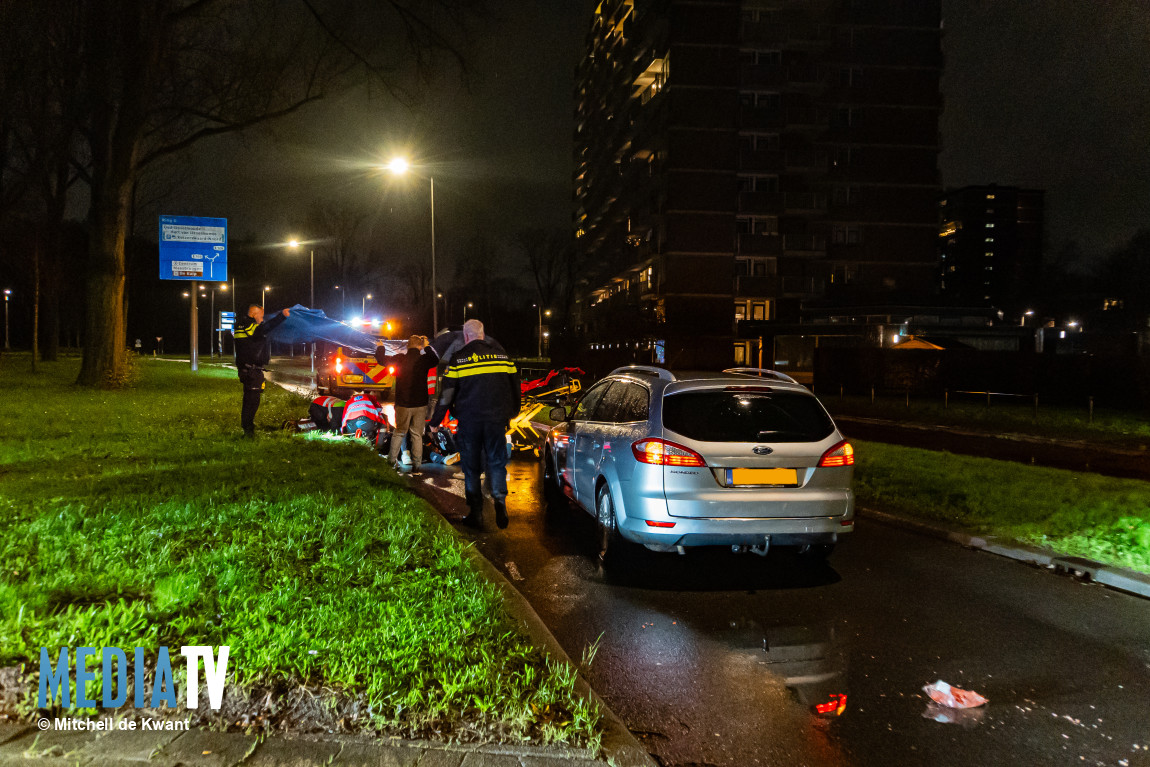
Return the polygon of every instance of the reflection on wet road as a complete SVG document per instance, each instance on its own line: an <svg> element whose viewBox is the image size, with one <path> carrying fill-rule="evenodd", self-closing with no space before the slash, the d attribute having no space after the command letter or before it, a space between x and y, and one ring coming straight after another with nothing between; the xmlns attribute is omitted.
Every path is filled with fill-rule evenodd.
<svg viewBox="0 0 1150 767"><path fill-rule="evenodd" d="M587 679L664 765L1042 765L1150 765L1150 603L865 520L825 565L809 566L779 550L763 558L712 550L680 556L642 552L622 571L605 574L596 562L592 519L575 508L548 511L539 494L538 463L516 460L510 466L509 529L467 534L524 594L575 660L598 641L598 650ZM977 712L943 723L921 688L938 679L981 693L991 702ZM441 467L420 483L450 518L463 517L461 480ZM847 696L843 715L818 716L811 707L838 699Z"/></svg>

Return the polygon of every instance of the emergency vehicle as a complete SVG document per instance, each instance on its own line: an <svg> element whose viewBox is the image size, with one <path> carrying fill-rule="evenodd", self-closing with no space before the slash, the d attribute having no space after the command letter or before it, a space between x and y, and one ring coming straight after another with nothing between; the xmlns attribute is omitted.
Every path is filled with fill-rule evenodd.
<svg viewBox="0 0 1150 767"><path fill-rule="evenodd" d="M346 399L356 392L374 392L381 401L392 400L395 381L395 366L377 364L373 353L365 353L329 342L319 341L316 348L317 388L319 393ZM388 355L402 354L407 349L407 342L386 340L385 335L391 323L381 324L368 320L362 320L362 331L383 341Z"/></svg>

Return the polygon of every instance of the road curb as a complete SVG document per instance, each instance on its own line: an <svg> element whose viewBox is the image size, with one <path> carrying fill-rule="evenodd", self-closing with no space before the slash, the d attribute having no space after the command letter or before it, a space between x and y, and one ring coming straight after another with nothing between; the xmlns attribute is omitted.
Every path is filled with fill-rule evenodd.
<svg viewBox="0 0 1150 767"><path fill-rule="evenodd" d="M446 519L435 498L416 489L416 494L425 500L436 511L435 520L462 545L465 555L481 572L485 577L500 588L508 613L529 636L551 656L577 670L579 665L574 663L532 606L496 566L483 556L474 543L466 538ZM605 725L602 741L602 751L605 758L618 767L659 767L650 755L621 719L577 671L576 691L591 698L600 708L604 715Z"/></svg>
<svg viewBox="0 0 1150 767"><path fill-rule="evenodd" d="M855 510L858 515L927 536L941 539L1017 561L1076 576L1139 597L1150 599L1150 576L1136 571L1083 558L1062 555L1050 549L1027 545L1012 539L971 534L958 528L920 520L879 510L860 507Z"/></svg>

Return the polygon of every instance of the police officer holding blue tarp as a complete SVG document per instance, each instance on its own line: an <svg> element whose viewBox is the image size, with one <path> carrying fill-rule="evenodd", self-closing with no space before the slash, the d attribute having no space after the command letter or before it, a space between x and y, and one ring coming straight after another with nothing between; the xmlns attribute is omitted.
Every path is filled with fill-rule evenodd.
<svg viewBox="0 0 1150 767"><path fill-rule="evenodd" d="M265 386L264 369L270 360L270 345L267 334L285 320L291 312L286 308L265 323L263 307L259 304L250 304L244 318L237 317L235 326L232 330L237 371L243 387L243 395L241 413L241 423L245 438L255 437L255 416L260 404L262 392Z"/></svg>
<svg viewBox="0 0 1150 767"><path fill-rule="evenodd" d="M483 523L482 464L486 460L498 528L507 528L508 520L505 503L507 494L506 467L508 456L505 437L510 421L520 410L520 390L518 370L499 345L485 339L483 323L470 319L463 326L464 346L452 356L442 379L440 398L431 420L434 430L449 409L458 420L457 438L464 472L466 501L470 511L463 523L480 529Z"/></svg>

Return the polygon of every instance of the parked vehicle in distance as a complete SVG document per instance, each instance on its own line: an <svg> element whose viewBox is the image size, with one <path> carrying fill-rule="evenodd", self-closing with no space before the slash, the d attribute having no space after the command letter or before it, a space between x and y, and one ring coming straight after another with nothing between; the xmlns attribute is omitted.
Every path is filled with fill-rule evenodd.
<svg viewBox="0 0 1150 767"><path fill-rule="evenodd" d="M842 534L854 531L854 505L851 484L855 452L816 397L788 376L772 371L737 367L720 373L675 373L655 367L620 367L588 389L569 415L557 407L551 420L561 421L547 436L544 458L544 490L552 502L567 497L597 520L600 558L606 563L618 557L626 541L657 551L682 553L692 546L730 546L733 551L764 554L774 545L791 546L809 557L827 557Z"/></svg>

